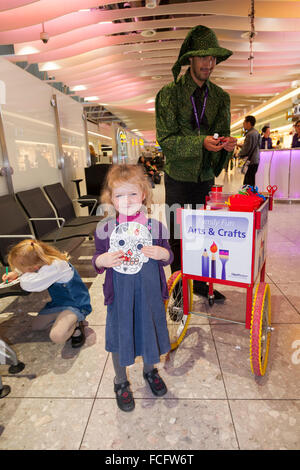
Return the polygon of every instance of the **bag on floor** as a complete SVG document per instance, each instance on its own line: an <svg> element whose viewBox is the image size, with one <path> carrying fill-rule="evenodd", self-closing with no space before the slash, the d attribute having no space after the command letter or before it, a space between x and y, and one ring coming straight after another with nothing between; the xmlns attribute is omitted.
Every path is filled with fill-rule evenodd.
<svg viewBox="0 0 300 470"><path fill-rule="evenodd" d="M250 160L246 160L241 169L241 173L245 175L247 173L249 165L250 165Z"/></svg>

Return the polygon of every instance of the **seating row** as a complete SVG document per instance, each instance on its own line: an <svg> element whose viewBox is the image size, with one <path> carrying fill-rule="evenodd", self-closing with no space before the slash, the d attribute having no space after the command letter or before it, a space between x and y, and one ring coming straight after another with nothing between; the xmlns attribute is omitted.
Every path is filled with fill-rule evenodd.
<svg viewBox="0 0 300 470"><path fill-rule="evenodd" d="M50 184L39 189L39 187L0 197L0 216L1 220L0 239L0 261L4 267L7 265L7 256L10 246L20 241L20 238L35 238L55 245L59 250L64 251L71 252L81 244L87 236L91 239L98 223L102 218L102 216L76 216L72 201L60 183Z"/></svg>
<svg viewBox="0 0 300 470"><path fill-rule="evenodd" d="M26 238L35 238L54 245L57 249L70 253L80 246L87 237L92 238L98 222L103 218L99 216L84 216L76 217L72 201L60 183L43 186L43 190L39 187L13 194L5 195L0 197L0 217L1 221L0 238L0 276L4 275L7 264L7 255L11 246ZM4 341L0 339L0 364L12 364L8 371L14 374L23 370L25 366L19 359L11 347ZM22 296L30 294L22 289L18 283L0 289L0 298L11 296ZM10 387L2 384L2 380L0 375L0 399L6 397L10 392ZM99 202L95 198L93 210ZM81 199L76 199L80 203Z"/></svg>

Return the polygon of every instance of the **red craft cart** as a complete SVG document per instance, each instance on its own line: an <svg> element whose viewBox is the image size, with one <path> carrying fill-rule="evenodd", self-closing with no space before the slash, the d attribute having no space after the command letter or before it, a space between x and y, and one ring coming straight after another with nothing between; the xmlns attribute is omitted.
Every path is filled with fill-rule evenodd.
<svg viewBox="0 0 300 470"><path fill-rule="evenodd" d="M269 195L259 208L250 212L243 212L224 210L199 210L181 209L177 210L177 223L180 224L182 270L172 274L168 281L169 298L165 303L168 327L172 349L177 348L184 337L192 314L234 323L243 324L250 332L250 361L253 374L260 377L265 374L267 364L271 331L271 308L270 287L265 281L266 247L267 239L268 211L272 209L274 191L268 189ZM207 282L209 286L208 302L211 307L214 303L213 284L220 284L246 288L246 314L244 323L193 311L193 280L197 280Z"/></svg>

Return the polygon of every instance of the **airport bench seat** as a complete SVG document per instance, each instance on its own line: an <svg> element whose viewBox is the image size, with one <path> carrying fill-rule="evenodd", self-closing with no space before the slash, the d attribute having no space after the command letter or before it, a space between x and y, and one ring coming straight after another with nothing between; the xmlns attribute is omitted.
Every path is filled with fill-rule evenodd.
<svg viewBox="0 0 300 470"><path fill-rule="evenodd" d="M24 212L15 198L11 193L10 195L5 195L0 197L0 217L3 222L1 225L0 234L0 261L3 266L7 266L7 254L10 248L21 241L22 239L31 238L33 239L38 238L32 232L29 221ZM48 243L54 246L61 251L70 253L73 251L83 243L86 237L84 236L66 239L62 239L55 242L52 241Z"/></svg>
<svg viewBox="0 0 300 470"><path fill-rule="evenodd" d="M70 198L61 184L62 183L56 183L42 187L53 205L59 217L61 217L65 219L64 227L75 227L93 223L97 224L103 217L101 216L76 216L72 200ZM89 199L95 203L91 212L93 212L95 208L98 203L98 199ZM79 196L75 201L79 202L79 204L81 200L87 201L87 199L82 199Z"/></svg>
<svg viewBox="0 0 300 470"><path fill-rule="evenodd" d="M41 188L37 187L32 189L23 191L16 193L17 199L23 208L29 219L31 221L36 238L46 242L63 240L75 237L88 237L92 240L97 224L96 222L90 223L80 226L64 226L65 219L57 216L49 201L47 199Z"/></svg>

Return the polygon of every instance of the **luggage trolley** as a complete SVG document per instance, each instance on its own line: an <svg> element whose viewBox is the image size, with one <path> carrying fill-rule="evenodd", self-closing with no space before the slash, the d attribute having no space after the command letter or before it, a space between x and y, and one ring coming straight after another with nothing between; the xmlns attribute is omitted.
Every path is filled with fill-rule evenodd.
<svg viewBox="0 0 300 470"><path fill-rule="evenodd" d="M207 210L177 209L177 222L180 226L181 246L181 271L174 272L168 280L169 299L165 301L167 320L172 350L178 347L185 335L192 314L244 325L250 332L250 360L252 373L256 376L264 376L266 369L269 349L271 330L271 308L270 287L265 281L266 246L267 240L268 211L272 209L274 189L267 187L269 194L263 204L257 209L250 212L242 212L223 210ZM200 312L193 312L193 280L208 282L209 288L208 301L210 306L214 304L213 283L222 284L245 288L247 292L246 299L246 314L245 323L218 317Z"/></svg>

